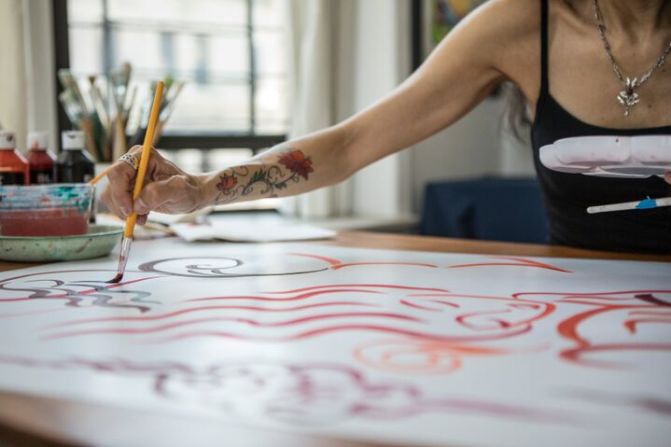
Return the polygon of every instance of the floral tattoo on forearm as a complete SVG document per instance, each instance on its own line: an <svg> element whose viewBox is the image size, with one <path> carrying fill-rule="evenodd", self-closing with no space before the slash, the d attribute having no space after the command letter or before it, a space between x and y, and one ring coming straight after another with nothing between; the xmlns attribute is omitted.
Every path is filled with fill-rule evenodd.
<svg viewBox="0 0 671 447"><path fill-rule="evenodd" d="M278 164L267 166L262 166L257 170L253 170L249 167L240 167L228 169L219 175L219 181L216 186L219 193L217 203L229 203L251 194L257 186L261 186L260 194L271 197L277 197L277 192L286 188L291 183L297 183L308 180L309 176L314 170L312 166L312 160L299 150L290 150L279 155Z"/></svg>

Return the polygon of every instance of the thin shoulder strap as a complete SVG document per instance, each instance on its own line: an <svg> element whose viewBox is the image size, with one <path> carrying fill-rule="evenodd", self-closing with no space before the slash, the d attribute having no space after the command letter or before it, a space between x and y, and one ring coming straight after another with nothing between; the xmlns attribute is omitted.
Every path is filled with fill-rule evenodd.
<svg viewBox="0 0 671 447"><path fill-rule="evenodd" d="M548 62L549 57L548 55L549 51L548 40L548 8L549 10L548 0L541 0L541 19L540 40L541 46L540 50L541 60L541 93L547 94L549 91Z"/></svg>

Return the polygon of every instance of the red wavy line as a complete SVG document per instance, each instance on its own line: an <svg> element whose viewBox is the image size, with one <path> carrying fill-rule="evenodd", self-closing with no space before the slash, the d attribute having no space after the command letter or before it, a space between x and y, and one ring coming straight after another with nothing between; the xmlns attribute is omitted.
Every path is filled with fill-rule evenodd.
<svg viewBox="0 0 671 447"><path fill-rule="evenodd" d="M185 300L185 302L195 302L219 300L238 299L243 299L257 301L268 301L272 302L295 301L301 300L315 296L332 293L357 293L378 294L382 294L382 292L366 290L352 289L333 289L325 291L318 291L306 293L284 298L275 298L252 295L228 296L222 296L199 298Z"/></svg>
<svg viewBox="0 0 671 447"><path fill-rule="evenodd" d="M460 308L460 305L458 304L443 300L433 299L432 298L431 302L433 302L444 305L449 306L455 308Z"/></svg>
<svg viewBox="0 0 671 447"><path fill-rule="evenodd" d="M456 294L452 293L450 294L410 294L409 297L450 297L473 298L477 298L491 300L508 302L510 306L518 305L519 301L516 302L514 298L496 296L486 295L476 295ZM526 321L530 322L541 319L550 314L557 308L553 303L524 299L525 303L521 304L529 304L545 308L545 310L535 317ZM432 300L435 301L440 302L440 300Z"/></svg>
<svg viewBox="0 0 671 447"><path fill-rule="evenodd" d="M133 317L118 317L98 318L84 319L75 321L56 324L45 327L52 328L99 322L126 321L149 321L165 319L184 314L196 312L227 309L228 310L245 310L267 312L288 312L314 308L327 307L345 305L350 306L373 307L379 307L378 305L365 303L346 301L334 302L311 304L289 307L275 308L256 306L230 306L226 305L206 306L175 311L158 315Z"/></svg>
<svg viewBox="0 0 671 447"><path fill-rule="evenodd" d="M645 293L647 294L642 294L635 296L635 298L648 303L666 307L671 307L671 303L664 301L660 300L650 293Z"/></svg>
<svg viewBox="0 0 671 447"><path fill-rule="evenodd" d="M629 315L645 315L652 316L671 317L671 313L662 311L658 311L650 309L651 310L637 310L628 312Z"/></svg>
<svg viewBox="0 0 671 447"><path fill-rule="evenodd" d="M652 350L671 351L671 344L661 343L662 344L648 343L643 344L607 344L595 346L584 346L565 350L560 353L560 357L568 361L577 363L586 366L593 366L611 368L621 366L622 363L594 360L586 360L581 358L582 355L590 352L615 351L647 351Z"/></svg>
<svg viewBox="0 0 671 447"><path fill-rule="evenodd" d="M450 293L448 294L410 294L409 297L449 297L472 298L476 298L499 301L505 301L511 306L520 304L521 303L514 298L486 295L471 295ZM527 304L537 306L544 309L541 313L529 319L521 321L515 324L530 324L536 321L544 318L552 313L556 310L556 304L540 301L536 301L528 299L524 299L522 304ZM442 300L431 300L435 302L442 302Z"/></svg>
<svg viewBox="0 0 671 447"><path fill-rule="evenodd" d="M336 313L332 314L308 316L290 320L268 323L260 322L252 319L229 317L210 317L187 320L146 328L117 328L95 329L77 331L63 332L47 336L46 339L56 339L76 336L89 335L112 334L140 334L161 332L184 326L217 321L223 321L247 324L256 327L276 327L293 326L309 322L316 321L339 318L351 318L358 317L385 318L417 322L422 322L421 319L401 314L387 313Z"/></svg>
<svg viewBox="0 0 671 447"><path fill-rule="evenodd" d="M593 306L601 306L605 308L619 308L618 304L612 304L611 302L605 303L596 303L584 297L582 299L578 298L563 298L555 302L562 303L575 304Z"/></svg>
<svg viewBox="0 0 671 447"><path fill-rule="evenodd" d="M509 304L509 307L517 309L533 309L535 310L540 308L541 307L539 304L535 303L513 303Z"/></svg>
<svg viewBox="0 0 671 447"><path fill-rule="evenodd" d="M390 289L407 290L428 291L449 293L449 289L431 288L409 286L380 284L336 284L334 285L328 285L314 286L278 292L263 292L267 294L285 294L309 291L309 290L326 289L336 287L362 287L375 288Z"/></svg>
<svg viewBox="0 0 671 447"><path fill-rule="evenodd" d="M151 279L161 278L163 276L159 275L155 275L155 276L146 277L128 281L122 282L116 284L112 284L106 285L105 289L111 289L121 287L127 285L144 281Z"/></svg>
<svg viewBox="0 0 671 447"><path fill-rule="evenodd" d="M623 323L626 329L631 333L636 333L637 327L640 323L662 323L671 324L671 319L652 318L654 319L636 319L628 320Z"/></svg>
<svg viewBox="0 0 671 447"><path fill-rule="evenodd" d="M291 336L271 338L269 337L250 337L226 332L212 331L190 332L178 334L159 340L159 342L166 342L186 339L196 337L218 337L252 341L250 340L263 341L290 341L308 338L330 333L352 330L358 330L372 332L381 332L427 340L454 341L471 341L494 340L507 338L519 335L530 331L530 326L522 327L515 331L502 334L492 335L490 334L478 336L445 336L435 335L402 329L375 325L357 325L351 324L320 328L299 333Z"/></svg>
<svg viewBox="0 0 671 447"><path fill-rule="evenodd" d="M289 253L289 255L293 256L297 256L311 258L319 260L324 261L333 266L341 263L341 261L336 259L324 256L309 254L293 253Z"/></svg>
<svg viewBox="0 0 671 447"><path fill-rule="evenodd" d="M599 308L596 309L592 309L572 316L562 321L557 327L557 331L561 336L574 342L581 346L587 346L588 342L578 335L578 326L582 321L600 313L607 311L609 309Z"/></svg>
<svg viewBox="0 0 671 447"><path fill-rule="evenodd" d="M332 269L336 270L347 267L357 266L386 265L395 265L416 266L438 268L436 265L423 263L395 262L373 262L375 261L367 262L359 262L343 263L342 261L332 258L318 255L295 253L290 253L290 255L311 258L323 261L329 263Z"/></svg>
<svg viewBox="0 0 671 447"><path fill-rule="evenodd" d="M409 307L418 309L436 312L440 312L440 309L431 308L429 307L425 307L415 303L410 302L404 299L401 299L400 302L402 304Z"/></svg>
<svg viewBox="0 0 671 447"><path fill-rule="evenodd" d="M409 297L423 297L427 298L434 297L438 298L447 297L477 298L497 300L513 301L513 298L509 297L496 296L492 295L477 295L471 294L449 293L438 293L440 294L432 293L428 294L423 293L419 294L408 294Z"/></svg>
<svg viewBox="0 0 671 447"><path fill-rule="evenodd" d="M615 303L628 300L632 298L628 297L615 297L595 296L591 296L587 297L578 295L573 297L569 296L560 299L557 301L563 302L564 300L576 298L585 298L596 299L606 301L610 303L611 302L615 302Z"/></svg>
<svg viewBox="0 0 671 447"><path fill-rule="evenodd" d="M338 270L346 267L359 266L368 266L391 265L414 266L419 267L438 268L438 266L433 264L418 263L400 262L354 262L350 263L345 263L332 266L332 270Z"/></svg>
<svg viewBox="0 0 671 447"><path fill-rule="evenodd" d="M556 271L566 273L572 273L572 272L552 265L529 259L513 257L500 257L500 259L505 259L515 261L518 263L496 263L492 262L486 263L482 263L460 264L450 266L446 268L461 268L485 266L504 266L527 267L532 267Z"/></svg>
<svg viewBox="0 0 671 447"><path fill-rule="evenodd" d="M581 293L579 292L567 292L563 293L557 292L521 292L511 295L515 298L528 295L541 295L552 296L575 297L593 297L598 298L603 295L617 295L647 293L666 293L671 294L671 290L628 290L622 291L600 292Z"/></svg>
<svg viewBox="0 0 671 447"><path fill-rule="evenodd" d="M510 309L503 310L482 311L469 313L457 316L455 320L465 327L472 329L479 329L479 328L465 321L468 318L473 317L490 315L492 314L497 315L501 313L510 313ZM506 329L512 326L509 322L502 320L496 319L491 320L492 321L498 323L500 327ZM526 321L524 322L519 322L513 325L525 324L529 324Z"/></svg>

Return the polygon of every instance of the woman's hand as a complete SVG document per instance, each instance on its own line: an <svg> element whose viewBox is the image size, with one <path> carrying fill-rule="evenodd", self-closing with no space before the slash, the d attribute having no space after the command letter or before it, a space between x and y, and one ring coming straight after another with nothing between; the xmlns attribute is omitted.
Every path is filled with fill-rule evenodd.
<svg viewBox="0 0 671 447"><path fill-rule="evenodd" d="M666 173L664 179L665 179L667 183L671 184L671 171Z"/></svg>
<svg viewBox="0 0 671 447"><path fill-rule="evenodd" d="M133 204L132 193L135 182L136 172L128 162L118 161L108 175L109 184L102 195L102 199L112 212L124 220L134 210L138 215L137 223L143 225L146 221L149 211L156 211L164 213L185 213L194 211L204 206L203 182L200 176L191 175L184 172L171 162L162 157L157 151L152 149L143 189L137 200ZM139 159L142 150L142 146L135 146L128 152Z"/></svg>

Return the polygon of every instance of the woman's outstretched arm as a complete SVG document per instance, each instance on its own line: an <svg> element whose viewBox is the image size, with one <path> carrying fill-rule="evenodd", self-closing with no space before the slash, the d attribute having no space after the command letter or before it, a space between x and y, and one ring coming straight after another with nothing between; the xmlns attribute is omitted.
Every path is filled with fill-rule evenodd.
<svg viewBox="0 0 671 447"><path fill-rule="evenodd" d="M453 123L479 103L505 76L499 68L515 36L515 14L510 14L512 5L522 6L520 0L493 0L477 10L449 34L421 67L389 95L368 108L339 124L315 133L283 143L246 162L218 172L201 175L189 175L154 152L149 171L141 197L134 205L142 223L146 214L152 210L164 212L187 212L209 205L294 195L336 183L373 162L422 140ZM110 185L103 195L103 199L116 214L124 218L134 207L129 193L135 174L131 166L119 162L109 175Z"/></svg>

